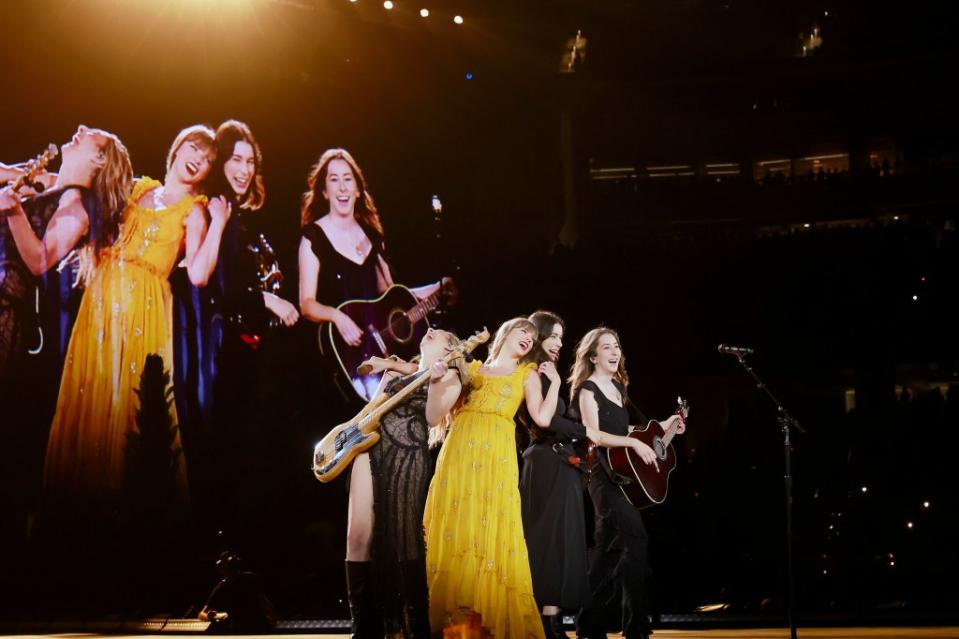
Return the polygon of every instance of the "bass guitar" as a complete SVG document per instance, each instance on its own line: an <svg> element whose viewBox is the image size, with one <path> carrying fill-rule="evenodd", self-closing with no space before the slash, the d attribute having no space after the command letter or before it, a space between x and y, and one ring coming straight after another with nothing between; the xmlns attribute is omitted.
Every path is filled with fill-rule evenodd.
<svg viewBox="0 0 959 639"><path fill-rule="evenodd" d="M360 364L373 356L385 358L396 355L406 361L418 354L420 341L429 327L428 314L440 306L441 297L447 293L449 284L445 281L438 290L424 299L419 299L405 286L396 284L387 289L380 297L372 300L350 300L339 305L337 309L352 319L362 332L361 344L353 346L344 341L334 323L330 322L319 326L319 340L321 352L334 361L338 373L342 373L360 398L369 402L382 374L361 375L356 371Z"/></svg>
<svg viewBox="0 0 959 639"><path fill-rule="evenodd" d="M431 373L428 369L418 373L414 379L398 392L390 396L382 396L375 401L368 404L352 419L333 428L314 448L312 469L317 479L325 483L333 480L343 472L357 455L368 450L380 440L379 430L380 420L384 414L403 401L418 388L428 381ZM462 357L490 338L488 331L484 328L442 359L447 363Z"/></svg>
<svg viewBox="0 0 959 639"><path fill-rule="evenodd" d="M676 413L683 419L675 422L668 428L664 428L659 422L652 420L642 428L634 428L627 436L641 441L648 445L656 454L658 467L646 464L632 448L612 448L608 450L608 458L613 471L631 480L630 482L619 486L627 500L633 505L641 509L663 503L667 497L669 477L676 466L676 454L671 442L675 435L680 434L685 430L685 420L689 412L688 402L680 397Z"/></svg>

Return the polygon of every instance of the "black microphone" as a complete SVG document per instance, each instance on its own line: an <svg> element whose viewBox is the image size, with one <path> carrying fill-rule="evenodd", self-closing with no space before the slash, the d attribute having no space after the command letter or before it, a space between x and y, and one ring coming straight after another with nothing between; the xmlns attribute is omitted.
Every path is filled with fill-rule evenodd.
<svg viewBox="0 0 959 639"><path fill-rule="evenodd" d="M753 348L732 346L723 344L718 345L718 352L724 354L729 354L737 356L750 355L754 353Z"/></svg>

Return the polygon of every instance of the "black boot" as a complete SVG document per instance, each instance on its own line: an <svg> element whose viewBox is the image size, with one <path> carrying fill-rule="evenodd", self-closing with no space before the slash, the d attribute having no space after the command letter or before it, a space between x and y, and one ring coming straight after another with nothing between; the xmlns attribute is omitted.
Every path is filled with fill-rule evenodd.
<svg viewBox="0 0 959 639"><path fill-rule="evenodd" d="M372 562L365 562L345 561L347 578L348 598L351 616L351 639L379 639L383 637L383 624L375 591L375 585L372 575Z"/></svg>
<svg viewBox="0 0 959 639"><path fill-rule="evenodd" d="M555 620L556 616L549 616L541 614L540 616L544 631L545 639L561 639L566 635L561 631L557 633L554 620Z"/></svg>
<svg viewBox="0 0 959 639"><path fill-rule="evenodd" d="M566 639L567 635L565 630L562 611L550 617L550 622L553 635L561 639Z"/></svg>
<svg viewBox="0 0 959 639"><path fill-rule="evenodd" d="M431 630L429 616L429 601L428 586L425 562L425 558L423 559L406 561L403 569L407 602L407 620L409 633L413 639L431 639Z"/></svg>

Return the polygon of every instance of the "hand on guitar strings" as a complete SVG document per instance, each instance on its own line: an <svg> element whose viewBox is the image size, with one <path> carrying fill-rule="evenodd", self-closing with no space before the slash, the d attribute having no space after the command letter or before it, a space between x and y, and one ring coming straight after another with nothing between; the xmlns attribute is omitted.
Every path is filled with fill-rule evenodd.
<svg viewBox="0 0 959 639"><path fill-rule="evenodd" d="M648 465L652 465L658 473L659 471L656 454L651 447L639 440L634 438L630 438L630 446L639 457Z"/></svg>
<svg viewBox="0 0 959 639"><path fill-rule="evenodd" d="M349 316L342 312L337 310L334 316L333 321L340 335L346 343L352 346L359 346L362 342L362 337L363 333L353 320Z"/></svg>

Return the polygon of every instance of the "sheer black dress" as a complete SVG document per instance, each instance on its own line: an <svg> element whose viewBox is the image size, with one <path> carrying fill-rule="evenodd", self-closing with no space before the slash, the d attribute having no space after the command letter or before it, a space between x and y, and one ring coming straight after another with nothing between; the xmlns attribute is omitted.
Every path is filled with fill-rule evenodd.
<svg viewBox="0 0 959 639"><path fill-rule="evenodd" d="M52 268L39 277L33 275L19 253L6 219L0 216L0 405L4 414L0 421L0 437L14 454L8 456L0 471L0 510L6 515L0 519L0 544L25 540L26 522L40 492L40 482L49 426L54 414L65 355L81 294L80 289L74 288L75 273L72 268ZM79 244L85 243L100 222L101 216L95 194L85 187L67 186L46 191L23 201L22 206L33 231L42 240L50 220L59 208L61 197L70 190L78 190L91 228Z"/></svg>
<svg viewBox="0 0 959 639"><path fill-rule="evenodd" d="M585 639L605 639L607 634L605 609L607 605L614 606L618 597L622 611L622 628L625 639L645 638L650 632L649 599L650 568L648 556L648 536L639 510L628 502L618 485L625 480L612 472L605 449L597 449L597 465L592 471L588 487L595 511L594 542L589 551L589 584L593 599L592 604L581 612L577 620L577 635ZM578 390L574 399L577 403L579 391L585 389L592 392L598 406L600 430L624 437L632 420L637 423L645 423L646 419L627 399L625 388L617 381L613 381L627 405L622 406L608 398L594 382L587 380Z"/></svg>
<svg viewBox="0 0 959 639"><path fill-rule="evenodd" d="M429 628L423 516L433 468L428 443L428 428L425 411L429 384L424 384L382 417L380 428L381 440L369 450L373 487L373 507L374 515L372 549L373 574L383 607L384 632L388 636L429 637ZM387 394L394 394L414 379L415 375L391 380L384 389Z"/></svg>
<svg viewBox="0 0 959 639"><path fill-rule="evenodd" d="M530 428L534 438L524 452L520 488L523 521L535 597L539 607L550 606L577 610L590 604L590 594L587 573L587 549L583 495L583 471L568 459L576 454L571 444L586 437L585 427L580 423L566 417L566 405L561 396L548 429ZM544 397L550 386L549 378L541 374Z"/></svg>

